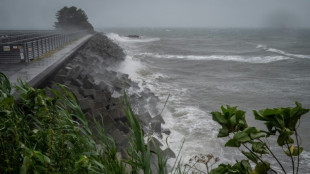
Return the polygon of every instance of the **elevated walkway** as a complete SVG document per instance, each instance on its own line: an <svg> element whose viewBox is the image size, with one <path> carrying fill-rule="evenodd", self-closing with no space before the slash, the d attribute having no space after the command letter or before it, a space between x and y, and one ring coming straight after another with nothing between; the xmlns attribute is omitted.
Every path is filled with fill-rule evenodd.
<svg viewBox="0 0 310 174"><path fill-rule="evenodd" d="M27 82L34 87L38 87L42 83L49 77L60 67L81 47L93 36L89 34L75 41L56 52L47 57L36 60L29 63L9 64L0 64L0 72L4 73L11 81L12 85L16 84L18 79L21 79Z"/></svg>

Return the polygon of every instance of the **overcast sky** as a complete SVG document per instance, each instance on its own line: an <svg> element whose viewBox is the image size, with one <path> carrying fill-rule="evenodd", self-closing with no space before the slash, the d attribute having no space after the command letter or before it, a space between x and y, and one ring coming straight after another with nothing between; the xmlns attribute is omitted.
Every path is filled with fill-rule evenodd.
<svg viewBox="0 0 310 174"><path fill-rule="evenodd" d="M58 10L65 6L75 6L84 10L88 16L90 23L97 29L112 27L214 27L218 28L227 27L245 27L249 28L273 26L281 26L310 28L310 0L0 0L0 29L52 29L55 21L55 15Z"/></svg>

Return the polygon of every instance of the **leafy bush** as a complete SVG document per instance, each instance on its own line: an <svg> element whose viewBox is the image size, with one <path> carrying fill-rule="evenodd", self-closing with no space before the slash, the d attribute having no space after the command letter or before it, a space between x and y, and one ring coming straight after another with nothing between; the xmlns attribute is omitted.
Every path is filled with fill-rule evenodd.
<svg viewBox="0 0 310 174"><path fill-rule="evenodd" d="M15 99L11 93L11 86L9 81L5 75L0 72L0 173L105 173L109 174L133 173L138 173L141 169L145 173L151 173L150 166L150 144L151 140L145 144L142 130L134 115L126 97L126 105L124 107L129 119L133 136L129 155L129 159L120 159L117 155L117 151L114 140L106 135L102 126L102 120L94 120L94 129L90 130L88 122L79 105L77 98L63 85L58 85L61 90L49 89L55 97L47 97L45 89L35 89L31 87L26 83L19 81L19 85L16 87L18 94L18 99ZM165 173L166 159L161 154L158 147L154 145L157 150L156 154L158 157L158 173Z"/></svg>
<svg viewBox="0 0 310 174"><path fill-rule="evenodd" d="M284 149L286 149L285 153L291 160L293 174L299 172L300 156L303 150L300 143L300 138L297 131L298 126L301 116L309 112L309 109L304 109L300 103L296 102L296 107L292 108L292 107L268 109L257 111L253 111L256 120L263 121L266 126L267 130L260 130L255 127L249 127L245 119L245 112L234 107L227 106L226 108L222 106L221 108L221 112L212 112L213 120L219 123L223 127L219 130L218 137L229 137L229 139L224 146L238 148L243 147L242 153L248 160L237 161L232 167L230 164L220 164L219 167L211 171L210 174L235 173L261 174L271 170L275 173L277 172L267 161L263 159L263 155L271 155L278 163L285 174L287 172L280 161L268 146L264 140L271 136L276 136L278 145ZM255 164L255 168L253 170L249 161ZM294 137L296 141L296 145L294 145Z"/></svg>

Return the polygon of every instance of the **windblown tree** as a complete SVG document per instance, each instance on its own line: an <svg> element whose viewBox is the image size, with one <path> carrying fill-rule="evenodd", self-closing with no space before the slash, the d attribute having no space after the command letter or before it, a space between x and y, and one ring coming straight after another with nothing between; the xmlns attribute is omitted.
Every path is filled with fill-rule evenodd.
<svg viewBox="0 0 310 174"><path fill-rule="evenodd" d="M78 9L77 7L73 6L71 7L64 7L57 12L56 14L57 22L55 22L55 28L59 29L68 30L83 30L94 31L93 26L89 23L88 18L86 14L82 9Z"/></svg>

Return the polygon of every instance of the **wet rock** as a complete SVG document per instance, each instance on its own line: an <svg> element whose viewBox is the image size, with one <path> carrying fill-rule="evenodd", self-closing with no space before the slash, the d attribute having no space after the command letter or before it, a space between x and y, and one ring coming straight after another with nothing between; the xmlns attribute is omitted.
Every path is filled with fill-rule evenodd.
<svg viewBox="0 0 310 174"><path fill-rule="evenodd" d="M171 133L172 132L168 129L163 129L162 132L163 133L167 134L165 135L170 135Z"/></svg>
<svg viewBox="0 0 310 174"><path fill-rule="evenodd" d="M118 121L117 123L118 127L117 128L121 131L127 134L128 132L129 134L129 129L127 125L125 125L122 121Z"/></svg>
<svg viewBox="0 0 310 174"><path fill-rule="evenodd" d="M151 127L153 131L159 134L161 134L161 122L158 120L151 120Z"/></svg>
<svg viewBox="0 0 310 174"><path fill-rule="evenodd" d="M79 101L80 103L81 108L84 113L88 112L92 114L94 113L94 110L92 105L92 101L90 99L86 98L83 99Z"/></svg>
<svg viewBox="0 0 310 174"><path fill-rule="evenodd" d="M174 152L169 148L166 148L163 152L164 155L168 158L176 158L176 156Z"/></svg>
<svg viewBox="0 0 310 174"><path fill-rule="evenodd" d="M140 36L138 35L127 35L127 37L132 38L140 38Z"/></svg>
<svg viewBox="0 0 310 174"><path fill-rule="evenodd" d="M129 147L129 140L127 135L123 132L118 129L115 129L112 134L112 135L115 139L116 145L120 148L125 148Z"/></svg>
<svg viewBox="0 0 310 174"><path fill-rule="evenodd" d="M88 89L93 89L94 85L92 81L90 81L92 80L87 77L85 77L82 82L83 84L83 88Z"/></svg>
<svg viewBox="0 0 310 174"><path fill-rule="evenodd" d="M156 153L158 147L160 150L160 146L164 145L155 137L152 137L152 141L150 143L150 147L151 151L152 151Z"/></svg>
<svg viewBox="0 0 310 174"><path fill-rule="evenodd" d="M96 89L94 98L95 102L104 102L108 101L107 96L108 95L108 96L112 94L107 94L107 93L102 90L97 90Z"/></svg>
<svg viewBox="0 0 310 174"><path fill-rule="evenodd" d="M63 84L66 80L66 76L64 75L57 75L54 77L54 81L57 83Z"/></svg>
<svg viewBox="0 0 310 174"><path fill-rule="evenodd" d="M92 97L90 98L94 99L96 95L96 93L95 89L86 89L80 88L79 92L85 97Z"/></svg>
<svg viewBox="0 0 310 174"><path fill-rule="evenodd" d="M157 121L164 124L165 122L161 116L162 115L158 115L154 117L154 119L153 117L151 121Z"/></svg>
<svg viewBox="0 0 310 174"><path fill-rule="evenodd" d="M140 122L141 123L143 124L141 125L148 126L152 118L150 114L148 113L150 112L145 112L144 114L140 114L136 115L137 118Z"/></svg>
<svg viewBox="0 0 310 174"><path fill-rule="evenodd" d="M117 124L111 117L107 115L108 116L103 117L103 122L104 126L103 124L104 129L108 134L112 134L113 131L117 128Z"/></svg>
<svg viewBox="0 0 310 174"><path fill-rule="evenodd" d="M78 79L72 79L71 82L71 84L78 87L82 87L83 85L82 81L81 81Z"/></svg>

